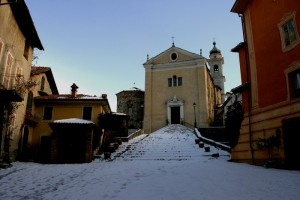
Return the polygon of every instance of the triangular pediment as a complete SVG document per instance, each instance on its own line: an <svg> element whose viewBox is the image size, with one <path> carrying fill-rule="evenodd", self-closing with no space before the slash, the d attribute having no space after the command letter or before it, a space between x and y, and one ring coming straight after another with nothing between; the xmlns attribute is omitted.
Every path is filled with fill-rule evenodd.
<svg viewBox="0 0 300 200"><path fill-rule="evenodd" d="M173 45L172 47L168 49L154 57L148 60L147 61L144 65L148 65L150 64L152 65L169 63L180 62L195 60L201 59L205 59L203 56L198 54L194 53L188 51L177 47Z"/></svg>

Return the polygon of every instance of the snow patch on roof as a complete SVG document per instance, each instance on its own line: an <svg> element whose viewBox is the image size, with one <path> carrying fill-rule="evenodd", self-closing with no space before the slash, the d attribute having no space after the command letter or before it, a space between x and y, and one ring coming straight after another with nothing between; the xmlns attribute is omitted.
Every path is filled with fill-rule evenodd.
<svg viewBox="0 0 300 200"><path fill-rule="evenodd" d="M55 120L54 119L53 123L59 123L64 124L62 123L69 124L95 124L91 121L77 118L68 118L70 119Z"/></svg>

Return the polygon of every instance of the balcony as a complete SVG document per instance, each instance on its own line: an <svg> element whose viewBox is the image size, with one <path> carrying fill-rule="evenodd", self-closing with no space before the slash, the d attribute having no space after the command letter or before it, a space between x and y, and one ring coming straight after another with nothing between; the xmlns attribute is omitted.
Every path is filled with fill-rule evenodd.
<svg viewBox="0 0 300 200"><path fill-rule="evenodd" d="M23 75L11 74L0 74L0 97L0 102L22 102L23 100L22 93L21 95L20 91L17 86L18 86L18 84L22 82L24 79Z"/></svg>

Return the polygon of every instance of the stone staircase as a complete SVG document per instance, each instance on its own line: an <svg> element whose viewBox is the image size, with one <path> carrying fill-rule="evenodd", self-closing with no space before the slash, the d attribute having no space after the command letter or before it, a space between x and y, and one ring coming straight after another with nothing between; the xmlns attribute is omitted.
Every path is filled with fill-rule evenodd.
<svg viewBox="0 0 300 200"><path fill-rule="evenodd" d="M216 153L219 153L220 151L212 146L209 152L205 152L204 149L199 148L199 145L195 143L196 137L193 130L181 125L169 125L155 132L148 135L147 134L143 134L133 139L128 142L124 142L111 156L110 161L117 160L121 159L125 161L142 160L172 161L179 161L197 159L202 156L210 156ZM227 152L221 151L221 154L228 156Z"/></svg>

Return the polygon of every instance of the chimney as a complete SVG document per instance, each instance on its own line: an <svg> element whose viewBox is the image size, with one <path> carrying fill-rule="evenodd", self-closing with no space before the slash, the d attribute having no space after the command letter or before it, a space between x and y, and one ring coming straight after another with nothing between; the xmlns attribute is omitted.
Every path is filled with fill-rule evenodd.
<svg viewBox="0 0 300 200"><path fill-rule="evenodd" d="M74 98L77 96L77 91L78 87L74 82L73 85L71 87L71 97Z"/></svg>
<svg viewBox="0 0 300 200"><path fill-rule="evenodd" d="M107 99L107 94L103 94L101 95L102 99Z"/></svg>

